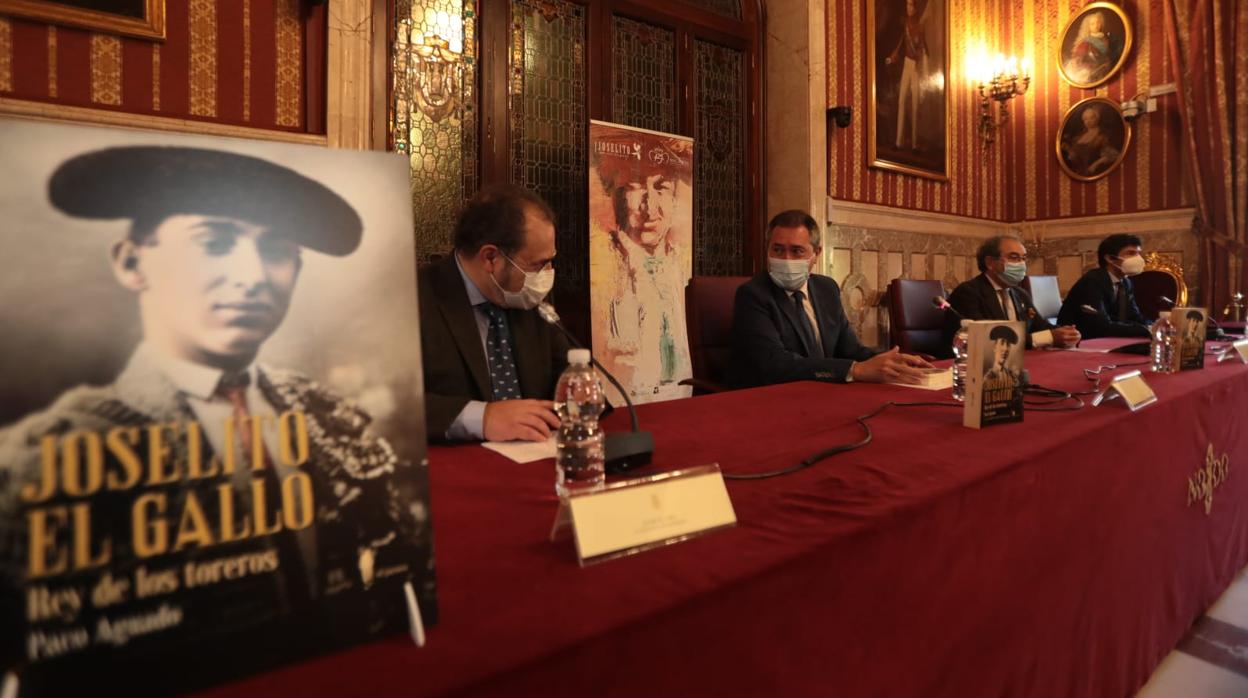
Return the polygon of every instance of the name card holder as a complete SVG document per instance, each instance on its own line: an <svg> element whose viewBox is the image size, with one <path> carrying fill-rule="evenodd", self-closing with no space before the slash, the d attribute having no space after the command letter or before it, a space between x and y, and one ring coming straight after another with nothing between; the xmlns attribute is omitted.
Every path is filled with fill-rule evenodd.
<svg viewBox="0 0 1248 698"><path fill-rule="evenodd" d="M1223 350L1218 356L1217 363L1239 358L1242 363L1248 363L1248 339L1243 339L1234 342L1228 347Z"/></svg>
<svg viewBox="0 0 1248 698"><path fill-rule="evenodd" d="M718 530L736 526L736 517L718 464L710 464L611 483L599 490L572 494L561 502L551 534L551 541L556 540L563 529L570 527L575 541L579 563L582 567L678 543Z"/></svg>
<svg viewBox="0 0 1248 698"><path fill-rule="evenodd" d="M1091 404L1095 407L1104 402L1120 398L1126 403L1130 411L1134 412L1156 402L1158 398L1146 382L1138 369L1115 377L1105 391L1094 397Z"/></svg>

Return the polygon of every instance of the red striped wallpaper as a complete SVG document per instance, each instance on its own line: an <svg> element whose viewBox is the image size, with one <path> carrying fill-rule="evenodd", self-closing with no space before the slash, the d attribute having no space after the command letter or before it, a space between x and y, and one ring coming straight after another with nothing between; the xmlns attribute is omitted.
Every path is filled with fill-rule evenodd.
<svg viewBox="0 0 1248 698"><path fill-rule="evenodd" d="M1094 89L1075 88L1062 80L1057 69L1056 49L1063 28L1085 3L1074 0L1031 0L1018 9L1015 25L1030 29L1012 45L1033 47L1036 76L1033 89L1022 102L1023 123L1014 125L1015 148L1011 156L1019 186L1011 220L1031 220L1169 209L1191 205L1182 173L1179 118L1175 94L1158 97L1158 111L1140 116L1133 124L1133 140L1121 166L1105 178L1089 183L1073 180L1060 169L1055 153L1055 139L1063 117L1070 105L1092 96L1106 97L1120 104L1152 86L1174 81L1164 33L1163 11L1159 2L1126 2L1121 5L1134 24L1134 48L1122 70L1106 84Z"/></svg>
<svg viewBox="0 0 1248 698"><path fill-rule="evenodd" d="M876 0L829 0L827 7L828 106L852 105L855 118L850 128L829 130L829 192L832 198L1009 222L1166 209L1191 205L1183 182L1174 95L1159 98L1159 111L1136 120L1133 143L1120 169L1095 183L1076 182L1059 169L1054 143L1064 112L1071 104L1095 94L1121 102L1148 86L1171 81L1160 9L1145 0L1123 6L1135 23L1135 48L1121 74L1097 90L1077 90L1061 80L1056 67L1056 45L1067 20L1085 3L1078 0L1028 0L1017 4L990 0L951 0L950 40L951 158L949 182L939 182L867 168L866 131L867 70L866 3ZM976 130L978 95L966 78L964 61L969 47L986 46L995 52L1032 56L1034 78L1028 94L1011 102L1012 121L989 149L981 147Z"/></svg>
<svg viewBox="0 0 1248 698"><path fill-rule="evenodd" d="M324 133L324 69L326 17L325 4L313 6L299 0L177 0L166 3L167 33L164 42L103 34L0 15L0 97L288 131Z"/></svg>

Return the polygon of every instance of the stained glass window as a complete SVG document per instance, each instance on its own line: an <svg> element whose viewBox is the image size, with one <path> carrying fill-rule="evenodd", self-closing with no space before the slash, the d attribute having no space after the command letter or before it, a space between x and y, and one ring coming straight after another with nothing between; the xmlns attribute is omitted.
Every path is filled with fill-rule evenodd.
<svg viewBox="0 0 1248 698"><path fill-rule="evenodd" d="M746 199L749 194L746 184L746 112L744 55L742 51L703 40L695 40L695 83L696 124L695 137L695 228L694 275L735 275L748 273L749 257L745 249L746 231L753 222L746 220Z"/></svg>
<svg viewBox="0 0 1248 698"><path fill-rule="evenodd" d="M556 213L557 249L556 268L561 293L584 293L588 287L587 137L588 119L586 104L586 8L560 0L515 0L512 5L510 117L512 181L534 190L548 201Z"/></svg>
<svg viewBox="0 0 1248 698"><path fill-rule="evenodd" d="M675 37L671 30L619 16L612 16L612 120L617 123L671 133L676 130L675 85Z"/></svg>
<svg viewBox="0 0 1248 698"><path fill-rule="evenodd" d="M396 39L392 54L393 100L390 117L390 133L393 149L409 156L417 257L419 263L428 263L434 256L444 254L451 248L452 224L461 205L477 188L477 148L476 123L478 111L476 81L478 47L476 0L398 0L395 7Z"/></svg>

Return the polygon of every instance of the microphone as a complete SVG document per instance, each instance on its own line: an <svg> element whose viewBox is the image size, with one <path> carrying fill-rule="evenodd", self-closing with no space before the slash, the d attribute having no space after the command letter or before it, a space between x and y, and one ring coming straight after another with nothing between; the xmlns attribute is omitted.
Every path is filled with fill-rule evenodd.
<svg viewBox="0 0 1248 698"><path fill-rule="evenodd" d="M1157 298L1164 303L1168 304L1173 307L1176 305L1174 300L1164 295L1161 295Z"/></svg>
<svg viewBox="0 0 1248 698"><path fill-rule="evenodd" d="M945 297L937 295L932 298L932 302L935 307L943 311L951 312L958 318L963 320L967 319L950 304Z"/></svg>
<svg viewBox="0 0 1248 698"><path fill-rule="evenodd" d="M1102 313L1088 304L1084 304L1080 306L1080 310L1085 314L1096 316L1102 315Z"/></svg>
<svg viewBox="0 0 1248 698"><path fill-rule="evenodd" d="M629 413L631 424L631 432L623 433L605 434L604 441L605 471L611 474L620 474L650 463L654 449L653 435L649 432L640 431L637 412L628 392L610 372L605 369L591 353L591 362L622 395ZM541 319L555 328L576 348L585 348L561 323L560 318L553 305L548 302L541 302L536 309Z"/></svg>

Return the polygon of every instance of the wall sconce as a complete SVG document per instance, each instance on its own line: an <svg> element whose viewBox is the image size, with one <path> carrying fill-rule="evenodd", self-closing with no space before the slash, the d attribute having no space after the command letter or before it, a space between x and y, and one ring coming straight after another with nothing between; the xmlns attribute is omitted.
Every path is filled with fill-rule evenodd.
<svg viewBox="0 0 1248 698"><path fill-rule="evenodd" d="M1020 65L1018 60L1012 57L1008 59L999 54L992 67L990 75L983 75L975 82L981 98L979 114L978 128L983 146L990 146L995 140L995 132L1005 126L1009 119L1008 101L1025 93L1030 83L1029 63L1025 58ZM996 103L996 115L993 114L992 102Z"/></svg>

